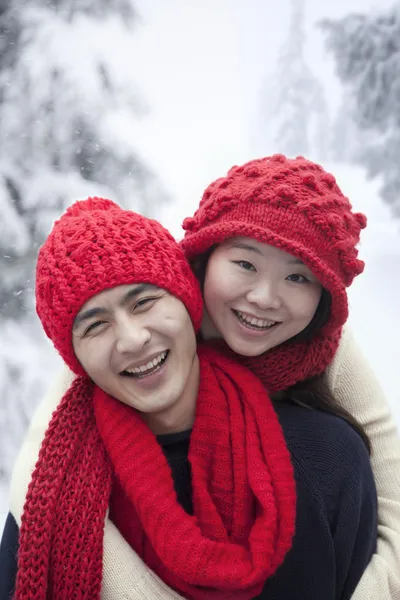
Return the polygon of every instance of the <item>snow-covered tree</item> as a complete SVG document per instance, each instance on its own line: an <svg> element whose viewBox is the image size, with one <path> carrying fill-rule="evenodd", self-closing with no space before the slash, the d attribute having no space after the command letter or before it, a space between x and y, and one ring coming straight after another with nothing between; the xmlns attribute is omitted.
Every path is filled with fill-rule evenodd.
<svg viewBox="0 0 400 600"><path fill-rule="evenodd" d="M379 136L374 132L368 129L361 129L358 125L355 117L356 111L354 99L349 90L345 89L342 96L342 100L335 116L332 122L332 131L330 139L330 159L339 164L354 164L358 165L363 163L371 148L376 147L380 142Z"/></svg>
<svg viewBox="0 0 400 600"><path fill-rule="evenodd" d="M376 12L366 15L354 14L337 21L325 20L322 25L327 35L327 44L335 59L338 75L344 85L347 102L347 118L354 120L362 140L357 149L356 160L366 166L371 177L381 175L383 180L382 196L391 206L395 215L400 216L400 172L399 167L400 145L400 5L398 4L388 11Z"/></svg>
<svg viewBox="0 0 400 600"><path fill-rule="evenodd" d="M291 15L288 35L278 57L278 63L273 76L268 78L262 96L262 104L261 129L265 142L276 151L292 156L303 155L323 160L327 159L329 120L328 110L323 88L319 81L308 66L305 54L306 43L305 24L305 0L291 0Z"/></svg>
<svg viewBox="0 0 400 600"><path fill-rule="evenodd" d="M91 195L106 195L128 207L155 217L157 207L168 198L160 183L141 157L135 142L135 122L147 109L133 82L135 57L133 43L133 33L137 19L132 0L0 0L0 341L0 476L8 473L15 446L19 445L23 431L35 405L39 401L56 361L33 315L33 272L38 248L56 218L72 201Z"/></svg>
<svg viewBox="0 0 400 600"><path fill-rule="evenodd" d="M339 107L335 116L332 120L332 130L330 142L330 148L331 158L334 162L339 163L348 164L356 162L358 153L358 144L359 132L356 124L351 114L349 108L352 103L352 98L348 98L346 94Z"/></svg>

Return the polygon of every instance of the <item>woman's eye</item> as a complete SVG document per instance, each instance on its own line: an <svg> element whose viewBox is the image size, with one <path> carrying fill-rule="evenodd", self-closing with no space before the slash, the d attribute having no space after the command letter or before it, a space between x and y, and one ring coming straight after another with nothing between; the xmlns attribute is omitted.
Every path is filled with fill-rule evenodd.
<svg viewBox="0 0 400 600"><path fill-rule="evenodd" d="M250 262L246 261L232 261L243 269L250 271L254 271L256 270L254 266Z"/></svg>
<svg viewBox="0 0 400 600"><path fill-rule="evenodd" d="M310 280L306 277L302 275L298 274L292 274L287 277L288 280L297 283L309 283Z"/></svg>

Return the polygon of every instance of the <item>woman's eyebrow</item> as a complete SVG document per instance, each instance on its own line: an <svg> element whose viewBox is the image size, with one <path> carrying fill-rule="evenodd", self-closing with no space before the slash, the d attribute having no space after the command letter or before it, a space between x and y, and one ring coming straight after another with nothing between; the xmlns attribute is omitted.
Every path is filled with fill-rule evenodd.
<svg viewBox="0 0 400 600"><path fill-rule="evenodd" d="M259 254L259 255L264 256L261 250L260 250L256 247L251 245L244 242L232 242L231 247L237 248L253 252ZM290 264L300 265L304 265L303 261L293 256L293 257L288 258L287 263Z"/></svg>
<svg viewBox="0 0 400 600"><path fill-rule="evenodd" d="M247 244L244 242L232 242L231 247L237 248L253 252L263 256L263 254L259 249L254 246Z"/></svg>

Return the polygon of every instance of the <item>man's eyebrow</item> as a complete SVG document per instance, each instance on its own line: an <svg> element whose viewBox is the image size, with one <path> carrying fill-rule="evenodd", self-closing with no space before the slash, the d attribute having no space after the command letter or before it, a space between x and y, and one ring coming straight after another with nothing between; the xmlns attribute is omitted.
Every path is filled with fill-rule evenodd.
<svg viewBox="0 0 400 600"><path fill-rule="evenodd" d="M95 307L91 309L89 309L80 313L75 317L73 325L73 330L75 330L84 322L94 317L107 313L107 310L105 308Z"/></svg>
<svg viewBox="0 0 400 600"><path fill-rule="evenodd" d="M128 302L134 299L138 296L144 292L151 291L157 291L160 289L152 284L142 283L136 286L136 287L129 290L127 292L122 298L119 303L119 307L124 307Z"/></svg>
<svg viewBox="0 0 400 600"><path fill-rule="evenodd" d="M131 289L123 296L119 303L119 307L124 307L127 303L138 296L144 292L151 290L155 291L159 289L155 286L150 284L142 283ZM84 322L96 316L103 315L108 313L107 309L102 307L93 307L82 312L77 315L74 321L73 326L73 330L75 330Z"/></svg>

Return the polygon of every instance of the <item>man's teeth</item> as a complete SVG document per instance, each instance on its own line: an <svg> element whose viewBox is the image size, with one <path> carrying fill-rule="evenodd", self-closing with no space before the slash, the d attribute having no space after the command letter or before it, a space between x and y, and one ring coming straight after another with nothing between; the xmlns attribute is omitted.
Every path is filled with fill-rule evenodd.
<svg viewBox="0 0 400 600"><path fill-rule="evenodd" d="M138 375L139 374L143 374L159 366L161 362L165 360L167 353L165 350L156 357L147 363L131 369L126 369L125 371L130 374Z"/></svg>
<svg viewBox="0 0 400 600"><path fill-rule="evenodd" d="M277 322L269 320L264 319L260 319L246 314L239 311L234 311L238 317L240 321L247 325L254 327L265 329L271 328L273 326L277 324Z"/></svg>

